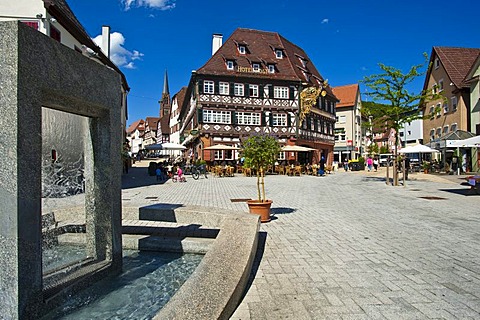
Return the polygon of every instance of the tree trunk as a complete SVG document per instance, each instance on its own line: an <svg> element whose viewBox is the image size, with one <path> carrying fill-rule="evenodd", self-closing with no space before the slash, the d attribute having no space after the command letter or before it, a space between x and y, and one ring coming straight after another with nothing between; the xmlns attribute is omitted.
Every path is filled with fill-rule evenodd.
<svg viewBox="0 0 480 320"><path fill-rule="evenodd" d="M398 130L395 130L395 141L394 152L393 171L393 184L394 186L398 186L398 173L397 166L398 144Z"/></svg>
<svg viewBox="0 0 480 320"><path fill-rule="evenodd" d="M261 194L260 183L261 185L261 179L260 177L261 173L260 168L258 168L257 175L257 184L258 200L261 201L262 201Z"/></svg>

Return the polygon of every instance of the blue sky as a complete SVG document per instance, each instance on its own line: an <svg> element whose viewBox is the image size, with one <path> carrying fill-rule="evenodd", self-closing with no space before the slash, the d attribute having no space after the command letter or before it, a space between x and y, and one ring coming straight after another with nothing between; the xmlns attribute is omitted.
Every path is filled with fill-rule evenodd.
<svg viewBox="0 0 480 320"><path fill-rule="evenodd" d="M480 28L478 22L479 0L460 0L455 3L442 0L431 1L349 0L295 0L250 0L236 1L214 0L199 1L193 0L67 0L72 10L92 38L100 35L102 25L110 25L116 62L124 73L131 88L128 101L129 107L128 124L148 116L158 116L159 108L158 101L162 93L164 73L168 69L170 92L172 96L189 82L191 71L200 68L211 56L212 33L222 33L225 41L237 27L277 32L306 51L321 74L333 86L357 83L365 76L379 73L378 62L407 71L411 65L423 63L423 51L430 55L432 46L480 47ZM418 92L423 84L423 79L419 79L412 84L411 89Z"/></svg>

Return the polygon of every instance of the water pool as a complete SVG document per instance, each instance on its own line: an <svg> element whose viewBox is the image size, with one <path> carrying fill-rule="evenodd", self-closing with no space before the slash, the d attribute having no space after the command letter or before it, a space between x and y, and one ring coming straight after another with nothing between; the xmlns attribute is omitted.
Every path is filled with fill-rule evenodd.
<svg viewBox="0 0 480 320"><path fill-rule="evenodd" d="M122 274L116 277L110 277L101 281L71 298L65 304L51 312L42 319L151 319L169 300L193 272L202 259L203 255L156 252L136 251L126 250L124 253Z"/></svg>

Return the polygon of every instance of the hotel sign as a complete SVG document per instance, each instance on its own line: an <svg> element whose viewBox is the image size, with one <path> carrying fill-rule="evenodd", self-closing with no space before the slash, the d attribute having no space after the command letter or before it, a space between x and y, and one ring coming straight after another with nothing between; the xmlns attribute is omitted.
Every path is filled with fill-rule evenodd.
<svg viewBox="0 0 480 320"><path fill-rule="evenodd" d="M268 69L255 69L255 70L251 67L243 67L237 66L236 72L247 73L255 73L268 74Z"/></svg>

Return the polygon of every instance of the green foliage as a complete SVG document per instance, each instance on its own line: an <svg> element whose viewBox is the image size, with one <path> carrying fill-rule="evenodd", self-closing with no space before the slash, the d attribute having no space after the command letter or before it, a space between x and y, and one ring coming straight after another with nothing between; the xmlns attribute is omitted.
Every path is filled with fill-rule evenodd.
<svg viewBox="0 0 480 320"><path fill-rule="evenodd" d="M381 146L379 150L379 153L382 154L390 153L389 150L388 146Z"/></svg>
<svg viewBox="0 0 480 320"><path fill-rule="evenodd" d="M252 135L245 140L242 144L243 149L242 154L245 158L244 166L255 169L257 176L258 201L266 201L264 183L264 177L266 170L269 165L273 165L277 157L281 150L280 146L276 138L268 135L258 134L260 135Z"/></svg>
<svg viewBox="0 0 480 320"><path fill-rule="evenodd" d="M386 133L390 129L395 129L395 156L397 153L397 147L399 143L399 138L398 133L404 125L418 119L423 119L422 110L423 105L426 101L440 99L441 95L430 90L423 90L418 93L409 92L407 88L415 79L425 74L427 68L423 71L419 71L427 66L428 56L425 52L424 56L426 58L424 63L412 66L408 72L404 73L399 69L379 63L381 73L365 77L363 82L371 91L366 94L374 100L370 103L366 103L362 105L362 115L370 119L369 125L375 128L384 128ZM394 168L394 183L396 186L396 171Z"/></svg>
<svg viewBox="0 0 480 320"><path fill-rule="evenodd" d="M379 146L375 143L372 142L367 148L366 147L368 153L371 154L378 154L379 152Z"/></svg>
<svg viewBox="0 0 480 320"><path fill-rule="evenodd" d="M364 164L365 164L365 158L361 156L357 159L359 163Z"/></svg>
<svg viewBox="0 0 480 320"><path fill-rule="evenodd" d="M195 162L195 166L206 165L206 161L204 160L199 159Z"/></svg>

